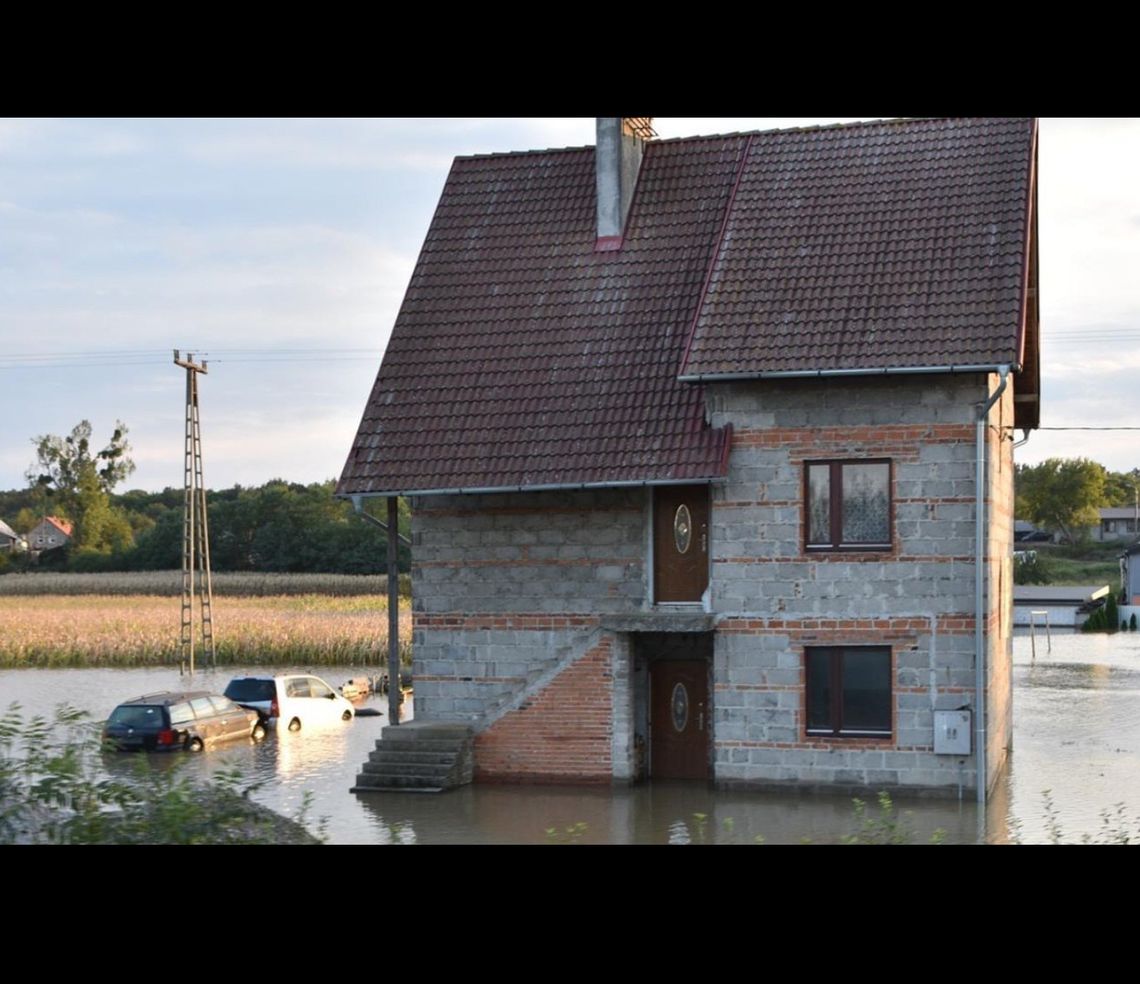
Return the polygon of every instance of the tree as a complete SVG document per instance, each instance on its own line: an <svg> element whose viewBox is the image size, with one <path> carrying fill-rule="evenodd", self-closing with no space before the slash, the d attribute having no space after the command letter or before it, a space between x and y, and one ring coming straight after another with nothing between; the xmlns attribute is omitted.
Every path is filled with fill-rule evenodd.
<svg viewBox="0 0 1140 984"><path fill-rule="evenodd" d="M130 454L126 425L118 421L109 443L102 450L93 453L91 449L92 425L83 419L66 437L42 435L33 439L37 461L26 473L29 483L41 493L44 513L50 511L71 520L74 525L72 543L78 548L106 552L127 546L133 541L129 525L120 512L111 505L110 494L113 488L136 469Z"/></svg>
<svg viewBox="0 0 1140 984"><path fill-rule="evenodd" d="M1099 522L1098 507L1104 502L1106 475L1105 468L1096 462L1082 458L1069 459L1051 458L1036 466L1018 466L1016 473L1016 485L1018 514L1051 531L1060 533L1063 540L1071 544L1087 536L1088 530Z"/></svg>

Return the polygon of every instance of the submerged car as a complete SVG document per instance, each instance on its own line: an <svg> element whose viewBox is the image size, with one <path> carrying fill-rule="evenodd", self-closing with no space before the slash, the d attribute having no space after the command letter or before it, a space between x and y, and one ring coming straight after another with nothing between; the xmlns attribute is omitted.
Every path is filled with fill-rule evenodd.
<svg viewBox="0 0 1140 984"><path fill-rule="evenodd" d="M240 706L224 696L202 691L182 693L165 691L125 701L115 708L102 729L105 746L118 750L173 751L179 750L198 751L213 743L244 738L257 741L265 737L266 729L258 714Z"/></svg>
<svg viewBox="0 0 1140 984"><path fill-rule="evenodd" d="M350 720L356 715L353 705L322 679L310 674L281 674L273 676L241 677L232 679L225 689L226 696L243 707L258 712L264 724L275 727L282 720L290 731L296 731L307 725Z"/></svg>

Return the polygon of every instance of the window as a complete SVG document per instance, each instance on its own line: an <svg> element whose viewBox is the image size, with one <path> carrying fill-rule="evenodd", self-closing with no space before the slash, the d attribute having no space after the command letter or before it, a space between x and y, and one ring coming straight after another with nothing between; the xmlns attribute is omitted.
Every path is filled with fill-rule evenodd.
<svg viewBox="0 0 1140 984"><path fill-rule="evenodd" d="M807 530L806 545L808 549L823 550L861 549L884 550L891 548L891 462L881 461L845 461L811 462L806 465Z"/></svg>
<svg viewBox="0 0 1140 984"><path fill-rule="evenodd" d="M891 651L889 647L810 647L805 650L807 702L807 733L840 737L890 737L892 733Z"/></svg>

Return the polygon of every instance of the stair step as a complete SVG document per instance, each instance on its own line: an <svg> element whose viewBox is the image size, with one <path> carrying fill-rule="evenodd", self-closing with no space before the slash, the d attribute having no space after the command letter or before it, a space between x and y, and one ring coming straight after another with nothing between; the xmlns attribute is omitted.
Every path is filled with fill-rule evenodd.
<svg viewBox="0 0 1140 984"><path fill-rule="evenodd" d="M439 777L448 775L452 770L452 764L432 764L388 762L379 763L370 761L364 763L361 768L361 773L377 775L383 774L398 775Z"/></svg>
<svg viewBox="0 0 1140 984"><path fill-rule="evenodd" d="M374 776L366 774L357 775L355 788L374 790L381 789L420 790L429 790L438 791L444 788L438 781L426 780L418 777L398 776Z"/></svg>
<svg viewBox="0 0 1140 984"><path fill-rule="evenodd" d="M451 752L457 752L465 746L465 741L448 738L434 739L403 739L386 737L386 738L377 739L375 745L377 749L389 749L413 752L426 752L430 751Z"/></svg>
<svg viewBox="0 0 1140 984"><path fill-rule="evenodd" d="M369 753L369 760L376 763L389 761L405 763L441 764L450 765L456 761L459 753L429 752L397 752L385 749L378 749Z"/></svg>

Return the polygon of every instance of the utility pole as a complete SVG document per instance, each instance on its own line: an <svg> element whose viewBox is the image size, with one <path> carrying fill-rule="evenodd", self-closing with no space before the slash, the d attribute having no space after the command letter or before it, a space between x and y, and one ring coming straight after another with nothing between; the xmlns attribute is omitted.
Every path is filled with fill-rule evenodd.
<svg viewBox="0 0 1140 984"><path fill-rule="evenodd" d="M179 350L174 350L174 364L186 370L186 394L182 571L181 659L180 673L194 673L195 647L193 609L194 595L198 594L201 623L201 641L203 653L208 657L211 667L217 667L212 628L212 589L205 489L202 472L202 458L197 377L208 372L206 361L196 365L192 352L181 360Z"/></svg>

